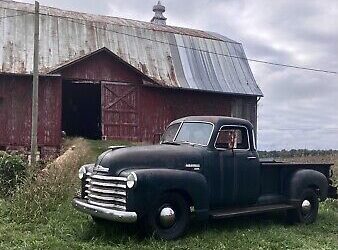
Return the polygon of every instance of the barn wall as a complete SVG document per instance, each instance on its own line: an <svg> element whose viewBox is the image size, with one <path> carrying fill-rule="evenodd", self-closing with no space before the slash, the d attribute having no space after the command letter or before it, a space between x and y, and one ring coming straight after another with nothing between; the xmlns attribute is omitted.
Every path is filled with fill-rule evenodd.
<svg viewBox="0 0 338 250"><path fill-rule="evenodd" d="M232 97L226 96L223 94L207 93L185 90L162 89L158 88L142 87L140 89L140 119L140 139L143 141L154 141L155 137L157 140L159 136L153 136L161 134L169 123L174 120L185 116L196 115L211 115L230 116L231 114Z"/></svg>
<svg viewBox="0 0 338 250"><path fill-rule="evenodd" d="M256 97L229 95L218 93L205 92L180 89L153 87L142 85L142 75L133 70L127 65L119 60L113 55L103 50L59 69L55 72L62 74L62 78L72 81L89 81L101 83L102 119L102 137L105 139L139 141L145 141L150 142L154 141L154 135L159 135L172 120L189 115L218 115L238 117L248 119L256 126Z"/></svg>
<svg viewBox="0 0 338 250"><path fill-rule="evenodd" d="M242 97L238 96L240 97L233 98L231 116L241 118L248 120L252 123L254 127L255 133L257 136L257 98L255 97ZM257 137L258 136L254 137L257 138Z"/></svg>
<svg viewBox="0 0 338 250"><path fill-rule="evenodd" d="M31 104L32 82L32 76L6 75L0 75L0 147L5 148L22 149L29 150L30 146L31 122ZM48 76L50 77L40 77L39 90L38 146L55 148L59 148L61 137L61 77Z"/></svg>
<svg viewBox="0 0 338 250"><path fill-rule="evenodd" d="M185 90L169 89L145 87L139 87L140 95L139 124L140 140L151 142L159 138L159 136L170 122L181 117L193 115L205 115L230 116L247 119L256 127L257 120L256 103L256 97L236 96L232 96L216 93L207 93Z"/></svg>
<svg viewBox="0 0 338 250"><path fill-rule="evenodd" d="M159 139L159 136L171 121L185 116L198 115L208 115L231 116L248 119L255 125L256 119L256 97L250 97L228 96L223 94L200 92L187 90L150 87L134 84L126 84L110 83L103 86L103 116L102 133L104 138L116 140L124 140L154 142Z"/></svg>
<svg viewBox="0 0 338 250"><path fill-rule="evenodd" d="M122 82L133 83L142 83L142 79L139 74L133 71L123 63L119 61L111 55L104 51L96 54L75 63L57 71L62 75L63 79L73 80L77 80L102 81Z"/></svg>

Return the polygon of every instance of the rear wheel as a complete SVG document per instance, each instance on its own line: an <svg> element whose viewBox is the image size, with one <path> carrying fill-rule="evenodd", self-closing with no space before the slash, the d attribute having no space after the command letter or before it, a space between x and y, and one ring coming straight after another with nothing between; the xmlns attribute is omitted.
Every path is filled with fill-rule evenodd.
<svg viewBox="0 0 338 250"><path fill-rule="evenodd" d="M163 195L155 204L150 211L145 217L142 222L145 229L151 234L157 238L168 240L172 240L177 238L183 235L188 227L190 219L190 211L189 206L186 200L181 195L173 193L174 194L169 193Z"/></svg>
<svg viewBox="0 0 338 250"><path fill-rule="evenodd" d="M310 224L314 222L316 220L318 212L319 205L319 201L318 197L316 193L313 189L309 188L308 188L303 191L303 192L301 196L300 206L296 209L290 210L287 212L287 215L289 222L293 223L298 222L306 224Z"/></svg>

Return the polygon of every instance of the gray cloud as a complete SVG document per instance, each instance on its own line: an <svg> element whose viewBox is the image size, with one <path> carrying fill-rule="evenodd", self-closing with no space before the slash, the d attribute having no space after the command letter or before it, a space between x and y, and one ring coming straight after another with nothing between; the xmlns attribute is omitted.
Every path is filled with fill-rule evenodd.
<svg viewBox="0 0 338 250"><path fill-rule="evenodd" d="M167 9L165 15L168 19L168 24L218 32L242 43L248 57L277 62L334 70L338 70L338 31L337 27L338 7L338 1L306 0L281 0L277 1L263 0L197 0L193 1L181 0L162 0ZM265 65L250 62L255 78L266 96L260 100L258 116L259 124L258 143L259 149L306 148L313 148L322 149L333 148L338 149L338 75L331 75ZM149 21L153 15L151 9L157 0L101 0L97 1L83 0L61 0L57 1L47 0L40 0L41 4L72 10Z"/></svg>

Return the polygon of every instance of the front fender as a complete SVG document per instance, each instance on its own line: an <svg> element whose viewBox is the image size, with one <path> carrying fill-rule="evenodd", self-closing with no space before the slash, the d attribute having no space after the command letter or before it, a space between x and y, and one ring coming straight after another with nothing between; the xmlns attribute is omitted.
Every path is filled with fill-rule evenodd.
<svg viewBox="0 0 338 250"><path fill-rule="evenodd" d="M286 186L286 190L288 198L292 201L293 200L298 200L300 197L304 189L309 188L314 188L319 189L319 198L324 201L327 197L328 191L328 183L327 179L324 174L321 173L317 171L309 169L300 169L293 173L287 181Z"/></svg>
<svg viewBox="0 0 338 250"><path fill-rule="evenodd" d="M127 209L131 211L135 211L139 214L145 214L163 193L170 192L176 192L182 194L194 206L195 212L197 217L207 217L209 206L209 189L205 178L201 173L191 171L170 169L139 169L133 171L137 176L137 183L134 189L128 189L128 200ZM125 174L131 171L126 171Z"/></svg>

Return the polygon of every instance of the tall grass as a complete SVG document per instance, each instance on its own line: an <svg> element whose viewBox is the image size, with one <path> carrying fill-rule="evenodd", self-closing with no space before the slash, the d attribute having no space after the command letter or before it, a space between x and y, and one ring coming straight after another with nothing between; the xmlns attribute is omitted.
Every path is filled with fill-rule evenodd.
<svg viewBox="0 0 338 250"><path fill-rule="evenodd" d="M87 142L82 139L74 139L72 142L72 147L65 151L65 153L53 162L49 164L42 170L31 171L31 173L20 187L12 198L8 208L9 217L14 221L19 223L30 222L45 222L48 218L48 213L56 209L61 204L72 197L79 186L78 176L77 172L79 168L88 158L90 148Z"/></svg>

